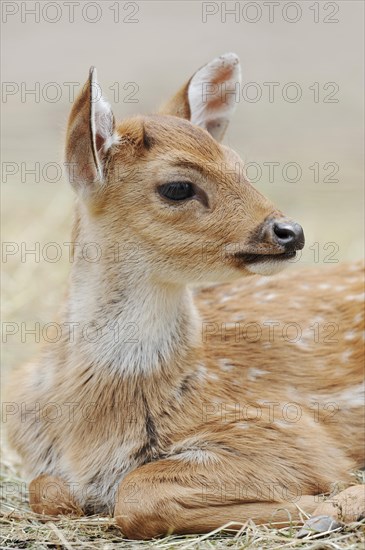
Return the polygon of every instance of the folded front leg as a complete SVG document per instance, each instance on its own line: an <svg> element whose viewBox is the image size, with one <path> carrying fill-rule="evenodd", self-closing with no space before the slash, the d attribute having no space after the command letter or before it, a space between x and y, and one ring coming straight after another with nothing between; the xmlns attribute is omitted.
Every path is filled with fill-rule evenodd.
<svg viewBox="0 0 365 550"><path fill-rule="evenodd" d="M252 484L239 475L236 468L231 468L217 457L216 462L200 464L186 462L178 458L166 459L147 464L131 472L120 485L118 490L114 515L123 534L132 539L147 539L168 534L206 533L232 521L237 523L237 530L250 518L258 524L272 521L277 527L287 524L292 520L299 520L302 509L310 515L318 504L314 496L300 495L292 499L275 502L274 491L263 481L260 488L258 483Z"/></svg>

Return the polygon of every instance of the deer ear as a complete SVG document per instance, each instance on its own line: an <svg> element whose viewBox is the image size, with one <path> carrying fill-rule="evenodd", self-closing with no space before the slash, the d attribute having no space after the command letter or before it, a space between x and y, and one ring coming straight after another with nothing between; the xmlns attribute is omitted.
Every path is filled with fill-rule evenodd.
<svg viewBox="0 0 365 550"><path fill-rule="evenodd" d="M222 140L232 114L236 106L241 78L241 71L238 56L233 53L227 53L215 59L197 71L193 76L161 110L161 114L167 114L185 118L208 131L218 142Z"/></svg>
<svg viewBox="0 0 365 550"><path fill-rule="evenodd" d="M68 170L70 183L77 189L98 189L103 182L105 174L104 168L107 155L110 148L117 140L114 117L109 104L101 95L101 90L96 77L96 69L92 67L89 74L89 78L74 104L69 118L66 142L66 163Z"/></svg>

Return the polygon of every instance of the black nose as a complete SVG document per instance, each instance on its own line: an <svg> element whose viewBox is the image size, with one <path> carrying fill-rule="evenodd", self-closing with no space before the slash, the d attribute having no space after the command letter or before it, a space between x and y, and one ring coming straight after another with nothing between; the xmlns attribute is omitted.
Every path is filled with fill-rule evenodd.
<svg viewBox="0 0 365 550"><path fill-rule="evenodd" d="M274 236L277 242L288 250L301 250L304 246L305 240L303 230L301 226L297 223L279 222L275 222L273 225Z"/></svg>

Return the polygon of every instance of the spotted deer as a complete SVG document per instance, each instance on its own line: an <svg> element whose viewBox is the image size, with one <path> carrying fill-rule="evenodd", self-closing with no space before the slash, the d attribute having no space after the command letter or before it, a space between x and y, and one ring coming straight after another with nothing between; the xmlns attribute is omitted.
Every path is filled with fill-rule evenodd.
<svg viewBox="0 0 365 550"><path fill-rule="evenodd" d="M73 232L74 254L68 292L59 320L67 329L57 343L47 345L40 360L15 372L10 393L13 405L7 416L11 443L21 456L28 477L31 509L46 516L61 514L113 514L122 534L133 539L145 539L170 533L204 533L230 522L238 528L247 520L280 525L310 517L335 522L357 520L365 511L363 487L352 482L351 469L364 465L362 341L362 270L360 265L339 265L327 270L302 268L278 274L304 246L303 228L283 214L248 182L239 156L221 142L235 105L233 94L222 94L240 81L240 66L236 54L225 54L200 69L157 114L129 118L116 125L110 106L99 94L95 68L73 106L68 123L66 153L69 178L77 196ZM98 260L91 262L84 250L91 242L101 250ZM332 330L315 338L311 328L316 323ZM326 501L318 495L333 494L335 485L342 490Z"/></svg>

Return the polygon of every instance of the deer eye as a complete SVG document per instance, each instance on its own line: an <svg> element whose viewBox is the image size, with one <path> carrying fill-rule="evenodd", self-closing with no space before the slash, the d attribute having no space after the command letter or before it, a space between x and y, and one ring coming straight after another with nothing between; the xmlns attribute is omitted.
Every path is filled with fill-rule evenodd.
<svg viewBox="0 0 365 550"><path fill-rule="evenodd" d="M194 186L189 182L179 181L175 181L177 182L172 182L159 186L158 189L159 194L163 197L173 201L179 201L186 200L195 196Z"/></svg>

